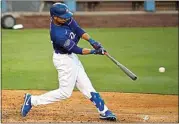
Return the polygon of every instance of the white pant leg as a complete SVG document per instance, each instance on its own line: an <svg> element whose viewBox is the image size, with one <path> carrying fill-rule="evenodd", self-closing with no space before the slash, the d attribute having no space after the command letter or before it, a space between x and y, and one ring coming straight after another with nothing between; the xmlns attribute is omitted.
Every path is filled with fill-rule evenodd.
<svg viewBox="0 0 179 124"><path fill-rule="evenodd" d="M31 97L31 101L32 105L34 105L47 104L52 103L56 101L61 101L59 100L65 99L70 97L74 88L76 82L79 69L79 61L77 57L72 54L71 55L65 54L58 54L54 53L53 57L53 61L54 65L56 68L58 72L59 88L57 89L46 93L38 96L33 96Z"/></svg>
<svg viewBox="0 0 179 124"><path fill-rule="evenodd" d="M91 82L84 69L83 66L79 60L79 62L80 67L79 72L77 78L76 86L89 100L92 96L91 97L91 92L96 92L96 91L93 87ZM104 103L104 110L102 111L100 111L97 109L100 114L104 114L108 109L106 105Z"/></svg>
<svg viewBox="0 0 179 124"><path fill-rule="evenodd" d="M76 86L85 96L86 97L89 99L91 98L91 96L90 92L95 92L97 91L93 88L92 84L85 71L82 64L81 65L81 61L80 63L79 67L80 65L78 76L77 77Z"/></svg>

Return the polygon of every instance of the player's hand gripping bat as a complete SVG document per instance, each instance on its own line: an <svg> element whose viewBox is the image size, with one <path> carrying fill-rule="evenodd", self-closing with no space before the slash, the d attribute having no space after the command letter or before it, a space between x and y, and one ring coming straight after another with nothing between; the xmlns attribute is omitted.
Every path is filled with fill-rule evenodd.
<svg viewBox="0 0 179 124"><path fill-rule="evenodd" d="M114 63L128 76L133 80L136 80L137 78L137 76L127 68L125 66L120 63L115 59L107 52L105 52L105 55Z"/></svg>

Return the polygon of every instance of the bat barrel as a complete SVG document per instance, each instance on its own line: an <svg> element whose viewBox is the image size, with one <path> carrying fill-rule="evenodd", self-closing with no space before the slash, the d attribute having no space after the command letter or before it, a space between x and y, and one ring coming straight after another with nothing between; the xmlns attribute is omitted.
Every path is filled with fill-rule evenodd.
<svg viewBox="0 0 179 124"><path fill-rule="evenodd" d="M118 65L125 74L126 72L126 76L127 74L132 80L136 80L137 78L137 76L123 65L121 64L122 65Z"/></svg>
<svg viewBox="0 0 179 124"><path fill-rule="evenodd" d="M137 78L137 76L123 65L113 58L110 54L106 52L105 55L119 67L121 68L121 70L133 80L136 80Z"/></svg>

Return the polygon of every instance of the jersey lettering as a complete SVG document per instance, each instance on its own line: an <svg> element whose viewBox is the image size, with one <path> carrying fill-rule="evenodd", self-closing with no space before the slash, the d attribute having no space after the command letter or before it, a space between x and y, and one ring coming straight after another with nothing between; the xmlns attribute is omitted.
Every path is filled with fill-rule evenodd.
<svg viewBox="0 0 179 124"><path fill-rule="evenodd" d="M75 34L72 32L70 32L69 36L72 40L75 39L76 34Z"/></svg>

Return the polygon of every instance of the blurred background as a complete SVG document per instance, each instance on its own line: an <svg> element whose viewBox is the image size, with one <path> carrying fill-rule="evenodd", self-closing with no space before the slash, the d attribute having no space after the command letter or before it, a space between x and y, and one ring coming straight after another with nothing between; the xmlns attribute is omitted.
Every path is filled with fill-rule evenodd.
<svg viewBox="0 0 179 124"><path fill-rule="evenodd" d="M2 8L3 12L18 12L22 11L35 12L47 12L52 4L56 2L60 2L68 4L71 10L75 12L76 11L142 11L147 10L145 11L152 10L160 10L164 11L177 10L178 6L178 1L167 0L163 1L146 0L146 1L142 0L138 1L131 1L111 0L55 0L51 1L45 0L25 1L7 0L2 0Z"/></svg>
<svg viewBox="0 0 179 124"><path fill-rule="evenodd" d="M4 23L5 19L2 20L2 27L7 28L5 27L10 28L17 23L22 23L25 28L46 28L49 26L46 24L42 24L42 23L31 25L33 24L30 24L26 21L24 20L32 19L33 14L34 15L38 16L38 18L35 17L35 22L31 21L31 23L37 23L41 15L41 21L39 22L46 21L48 20L42 17L50 15L49 14L49 9L53 3L57 2L61 2L67 4L72 12L74 12L74 14L78 21L80 21L81 25L87 27L119 27L123 26L127 27L134 26L146 26L146 25L142 23L136 24L131 24L131 21L139 22L140 19L143 18L142 16L138 18L138 16L130 17L124 16L124 14L126 15L137 14L156 13L163 14L176 14L178 10L179 1L174 1L170 0L160 1L151 0L141 1L143 0L137 1L132 1L110 0L56 0L52 1L42 0L30 1L2 0L2 4L1 6L2 12L2 16L7 15L12 15L13 17L8 16L10 17L6 20L10 22ZM162 22L159 26L167 25L172 26L170 25L175 25L176 27L176 22L168 22L170 20L165 20L166 22ZM114 21L115 19L120 20L112 24L111 21L111 16L114 16ZM147 25L152 26L156 26L151 21L151 25L150 23ZM16 21L11 21L13 20L9 18L14 18L12 17L16 18ZM126 22L127 21L123 18L127 18L131 20ZM122 14L123 15L121 18L118 16ZM97 19L95 15L99 15ZM21 18L22 16L27 18ZM94 25L94 21L98 21L95 23ZM84 19L79 19L82 18Z"/></svg>

